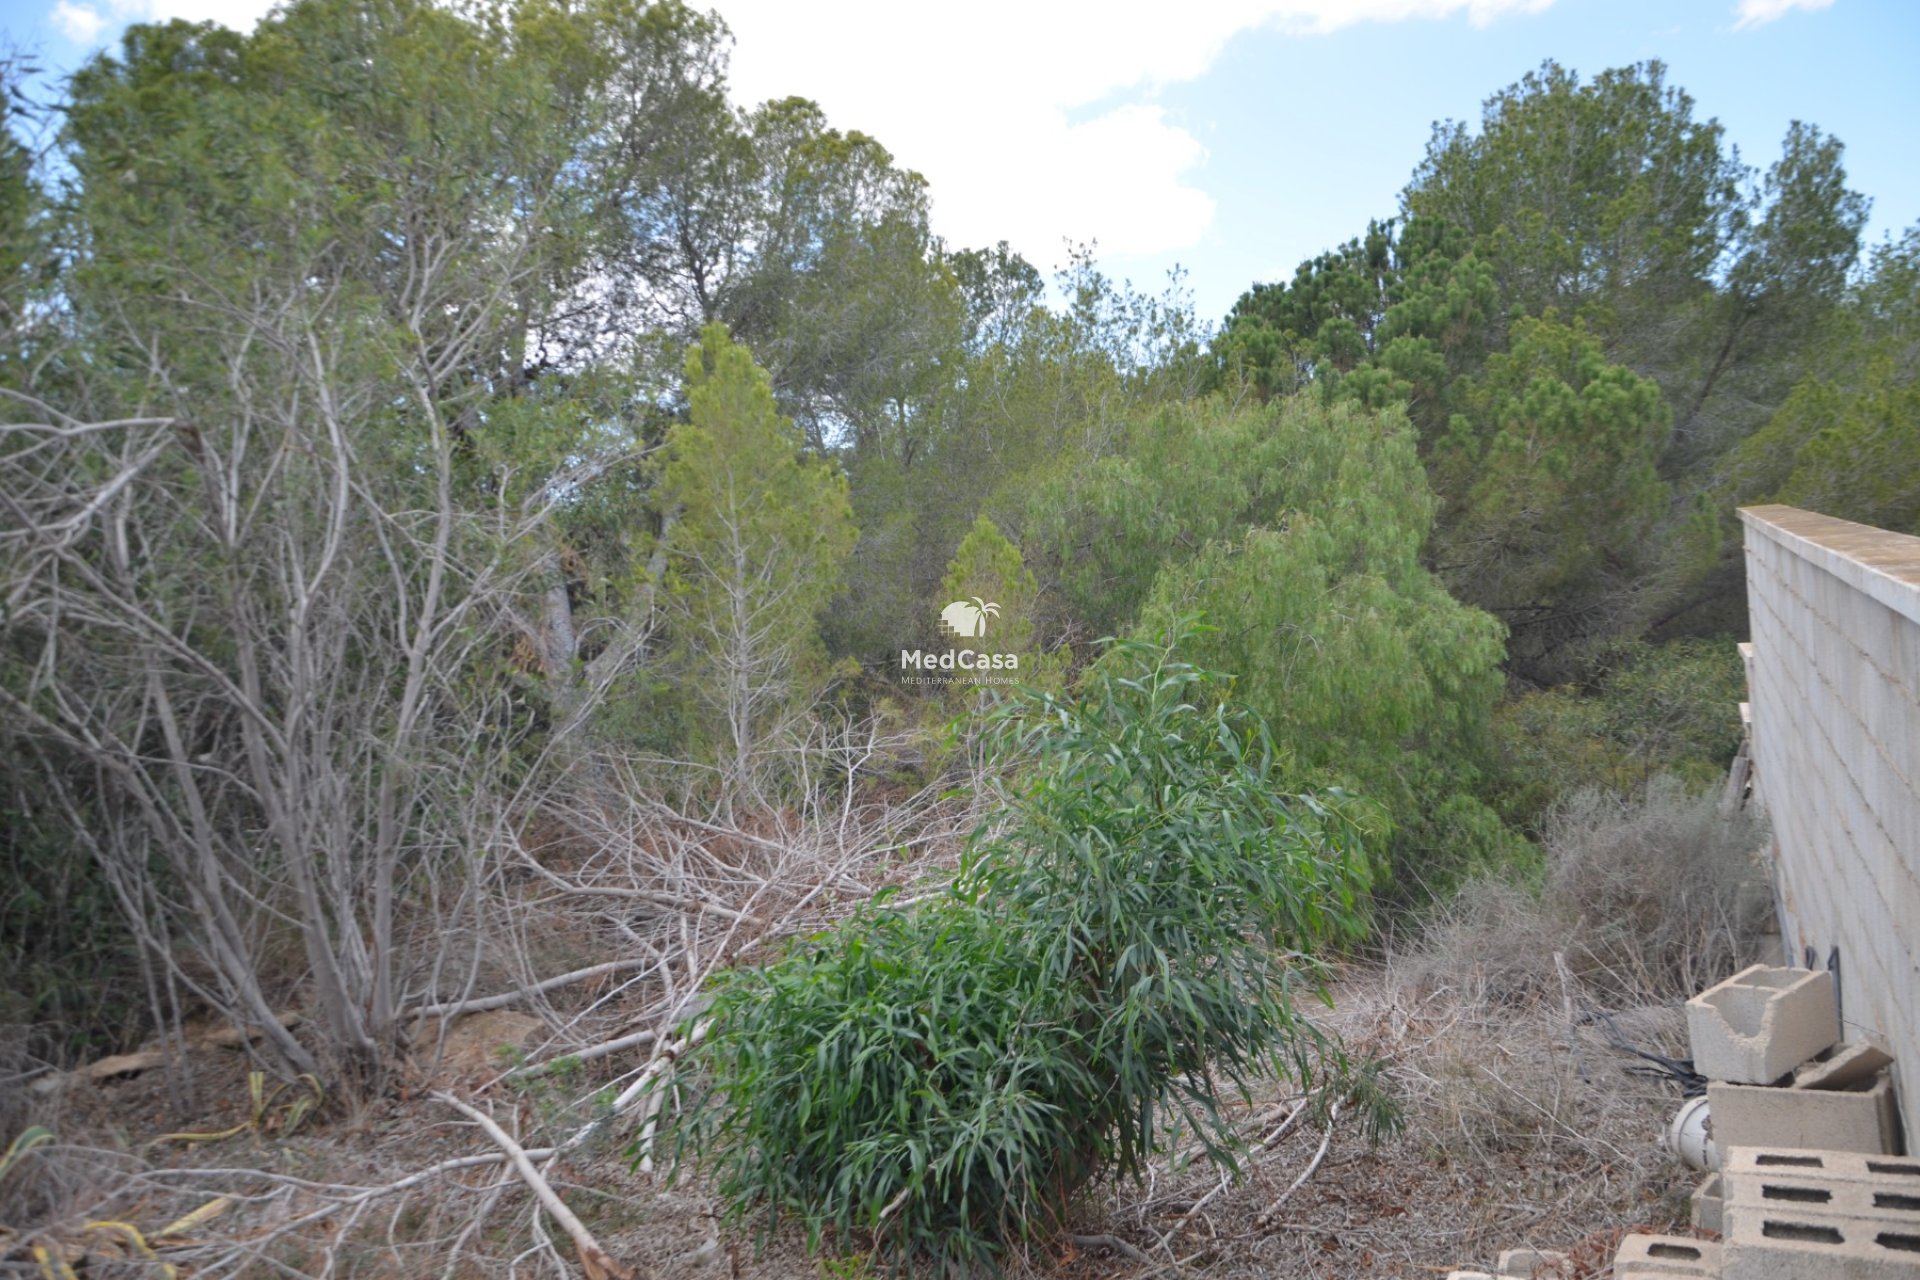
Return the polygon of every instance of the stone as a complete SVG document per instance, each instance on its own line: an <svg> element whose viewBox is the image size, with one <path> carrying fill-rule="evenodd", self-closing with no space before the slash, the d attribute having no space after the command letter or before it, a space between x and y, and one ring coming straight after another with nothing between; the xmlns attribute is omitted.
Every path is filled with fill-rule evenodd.
<svg viewBox="0 0 1920 1280"><path fill-rule="evenodd" d="M1568 1254L1556 1251L1522 1248L1504 1251L1499 1257L1496 1272L1504 1280L1556 1280L1560 1277L1573 1274Z"/></svg>

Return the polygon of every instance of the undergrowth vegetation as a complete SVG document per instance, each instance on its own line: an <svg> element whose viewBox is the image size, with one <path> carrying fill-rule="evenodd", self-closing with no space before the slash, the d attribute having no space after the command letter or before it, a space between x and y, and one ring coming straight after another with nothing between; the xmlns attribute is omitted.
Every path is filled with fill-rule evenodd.
<svg viewBox="0 0 1920 1280"><path fill-rule="evenodd" d="M1694 794L1672 775L1659 775L1638 791L1616 792L1590 787L1576 791L1553 807L1543 819L1542 865L1534 884L1496 877L1473 881L1435 911L1416 963L1495 1002L1513 1004L1560 993L1556 952L1576 978L1618 1004L1683 1000L1754 959L1773 913L1759 852L1763 843L1760 821L1749 812L1722 813L1714 793Z"/></svg>
<svg viewBox="0 0 1920 1280"><path fill-rule="evenodd" d="M1325 999L1327 972L1315 950L1359 937L1365 921L1364 807L1339 793L1283 795L1274 787L1275 752L1264 723L1226 702L1226 679L1175 657L1181 627L1160 644L1121 642L1092 671L1075 698L1027 693L992 712L987 733L1002 757L1023 762L997 798L1005 812L976 831L959 875L944 894L922 904L879 903L834 931L802 942L774 964L723 975L703 1052L709 1092L680 1123L685 1152L709 1165L734 1216L798 1217L816 1248L827 1233L844 1250L866 1243L890 1261L956 1271L993 1263L1010 1247L1057 1233L1071 1196L1097 1176L1140 1176L1174 1131L1194 1135L1212 1158L1232 1168L1237 1137L1218 1106L1223 1089L1275 1072L1357 1093L1376 1127L1393 1119L1369 1074L1295 1009L1299 998Z"/></svg>
<svg viewBox="0 0 1920 1280"><path fill-rule="evenodd" d="M1074 249L1053 284L1006 241L971 250L938 236L921 164L800 97L740 102L725 19L674 0L286 0L245 34L205 22L135 23L58 85L0 45L0 1134L59 1133L0 1163L0 1269L57 1242L77 1274L106 1263L96 1228L137 1220L183 1274L507 1275L574 1265L546 1227L561 1193L608 1216L646 1265L719 1256L715 1203L781 1249L970 1273L1071 1249L1100 1203L1174 1272L1284 1245L1323 1275L1334 1251L1275 1216L1309 1204L1329 1150L1410 1117L1396 1148L1454 1216L1465 1180L1437 1189L1451 1152L1567 1175L1635 1168L1622 1196L1535 1199L1618 1215L1652 1180L1618 1154L1645 1098L1586 1099L1577 998L1616 1012L1672 1004L1751 957L1769 907L1750 821L1715 811L1742 740L1740 503L1777 500L1917 528L1920 227L1858 261L1865 199L1848 188L1838 139L1795 124L1769 171L1750 170L1656 61L1582 77L1550 63L1434 135L1391 217L1203 323L1179 281L1149 297ZM508 1112L539 1207L476 1173L512 1155L479 1117ZM1385 1232L1357 1233L1339 1274L1384 1275ZM1483 1182L1474 1210L1503 1230L1512 1196ZM302 1101L299 1127L269 1125L271 1085ZM1242 1193L1260 1202L1224 1232L1210 1215ZM670 1148L683 1181L647 1184Z"/></svg>

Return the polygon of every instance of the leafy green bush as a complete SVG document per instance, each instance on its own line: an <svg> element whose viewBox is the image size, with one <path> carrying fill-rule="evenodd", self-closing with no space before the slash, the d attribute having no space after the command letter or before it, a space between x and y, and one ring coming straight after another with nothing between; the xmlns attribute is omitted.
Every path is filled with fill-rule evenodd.
<svg viewBox="0 0 1920 1280"><path fill-rule="evenodd" d="M842 1249L866 1242L893 1264L954 1272L993 1267L1008 1247L1056 1231L1072 1194L1100 1174L1139 1175L1172 1132L1193 1131L1213 1158L1232 1166L1235 1137L1216 1106L1222 1090L1270 1069L1305 1079L1328 1072L1360 1088L1376 1121L1391 1119L1365 1072L1355 1072L1334 1042L1294 1011L1297 995L1325 996L1325 972L1306 949L1363 932L1367 864L1339 794L1283 796L1274 787L1275 751L1263 722L1224 703L1225 678L1173 659L1183 622L1161 644L1126 642L1090 672L1076 698L1028 692L990 714L989 740L1020 769L1004 792L1005 820L978 831L949 894L915 911L881 903L764 968L736 971L723 979L711 1011L715 1030L697 1057L708 1087L678 1122L681 1151L708 1163L735 1218L798 1216L814 1248L829 1234Z"/></svg>
<svg viewBox="0 0 1920 1280"><path fill-rule="evenodd" d="M1569 686L1523 694L1500 707L1494 721L1501 765L1493 788L1495 805L1509 822L1538 835L1551 807L1586 787L1621 796L1635 795L1659 775L1675 777L1690 790L1710 788L1722 781L1741 740L1738 705L1745 695L1745 674L1732 641L1685 639L1657 647L1639 643L1620 646L1604 656L1606 668L1591 696Z"/></svg>
<svg viewBox="0 0 1920 1280"><path fill-rule="evenodd" d="M1236 696L1268 722L1288 763L1281 771L1282 786L1340 784L1366 796L1392 819L1392 835L1374 842L1382 889L1415 900L1473 870L1509 860L1513 842L1479 800L1488 724L1501 690L1504 628L1497 619L1451 598L1424 558L1436 505L1407 414L1304 394L1263 406L1219 397L1164 409L1133 421L1122 448L1091 465L1070 467L1031 495L1023 541L1041 579L1088 632L1157 635L1176 617L1203 612L1215 628L1194 640L1188 658L1236 674Z"/></svg>

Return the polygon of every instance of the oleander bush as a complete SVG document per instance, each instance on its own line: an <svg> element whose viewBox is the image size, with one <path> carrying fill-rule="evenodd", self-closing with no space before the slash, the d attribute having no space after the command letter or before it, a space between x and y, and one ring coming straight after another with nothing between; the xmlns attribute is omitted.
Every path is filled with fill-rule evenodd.
<svg viewBox="0 0 1920 1280"><path fill-rule="evenodd" d="M697 1057L707 1087L679 1120L680 1154L708 1165L732 1214L770 1226L787 1214L803 1223L811 1248L869 1249L895 1267L957 1273L994 1269L1009 1249L1055 1232L1074 1193L1098 1176L1139 1176L1174 1134L1194 1134L1210 1157L1232 1167L1236 1143L1219 1101L1265 1073L1353 1082L1378 1123L1392 1120L1369 1075L1295 1008L1300 998L1326 998L1326 970L1313 949L1362 935L1367 872L1353 800L1336 792L1286 795L1273 787L1274 749L1264 723L1227 702L1227 678L1178 661L1173 650L1192 623L1181 623L1161 643L1119 642L1091 669L1074 697L1025 692L988 714L987 738L1008 770L1000 819L977 830L949 892L917 907L884 901L767 966L728 974L710 1010L715 1030Z"/></svg>

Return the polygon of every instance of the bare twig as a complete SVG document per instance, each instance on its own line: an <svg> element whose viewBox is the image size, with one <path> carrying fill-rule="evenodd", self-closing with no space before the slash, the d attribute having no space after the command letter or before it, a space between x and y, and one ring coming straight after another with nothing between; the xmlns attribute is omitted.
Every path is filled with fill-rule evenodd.
<svg viewBox="0 0 1920 1280"><path fill-rule="evenodd" d="M531 996L608 974L647 966L655 962L650 958L635 958L607 962L575 970L511 991L485 997L424 1005L408 1010L405 1017L415 1018L447 1017L496 1009L520 1002Z"/></svg>
<svg viewBox="0 0 1920 1280"><path fill-rule="evenodd" d="M1336 1101L1329 1110L1327 1127L1319 1146L1309 1163L1282 1194L1257 1216L1255 1223L1256 1227L1265 1228L1296 1191L1309 1179L1320 1166L1328 1151L1342 1106L1341 1102Z"/></svg>
<svg viewBox="0 0 1920 1280"><path fill-rule="evenodd" d="M1231 1178L1224 1171L1217 1185L1193 1203L1166 1234L1162 1244L1170 1249L1171 1243L1200 1212L1231 1185ZM1308 1112L1307 1100L1301 1099L1279 1125L1262 1140L1250 1146L1247 1152L1249 1156L1257 1155L1281 1142Z"/></svg>
<svg viewBox="0 0 1920 1280"><path fill-rule="evenodd" d="M561 1199L541 1173L529 1153L486 1114L443 1091L432 1095L474 1121L503 1151L549 1215L566 1231L576 1247L588 1280L636 1280L636 1273L611 1257Z"/></svg>
<svg viewBox="0 0 1920 1280"><path fill-rule="evenodd" d="M1591 1083L1592 1078L1580 1049L1574 995L1574 978L1563 951L1554 951L1553 958L1561 986L1563 1010L1566 1024L1566 1039L1570 1055L1583 1082Z"/></svg>
<svg viewBox="0 0 1920 1280"><path fill-rule="evenodd" d="M627 1049L647 1047L658 1039L658 1032L646 1030L569 1052L556 1058L516 1068L505 1073L503 1079L516 1081L534 1079L549 1074L563 1063L582 1063L602 1058Z"/></svg>

